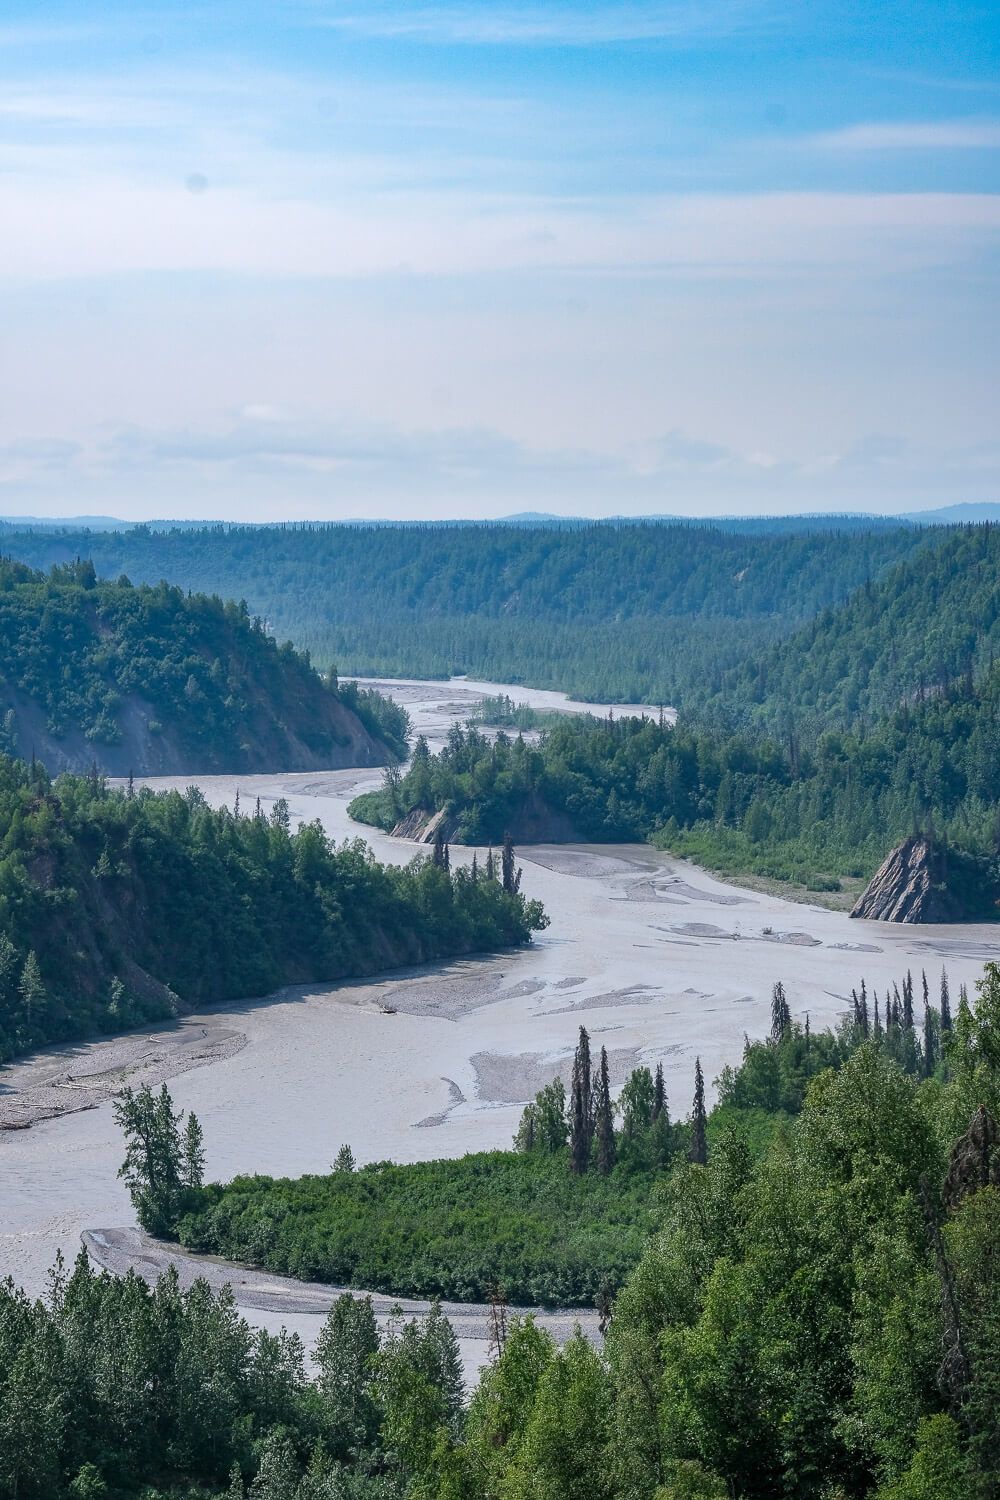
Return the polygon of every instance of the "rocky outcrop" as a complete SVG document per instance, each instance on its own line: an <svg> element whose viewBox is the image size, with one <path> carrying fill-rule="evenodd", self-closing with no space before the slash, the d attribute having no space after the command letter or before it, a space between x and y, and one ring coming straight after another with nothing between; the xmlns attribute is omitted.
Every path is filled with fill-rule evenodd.
<svg viewBox="0 0 1000 1500"><path fill-rule="evenodd" d="M983 912L990 904L989 893L982 878L968 868L968 863L922 837L912 836L893 849L873 877L850 913L853 918L904 923L947 923L965 920Z"/></svg>
<svg viewBox="0 0 1000 1500"><path fill-rule="evenodd" d="M414 809L391 829L392 835L431 845L439 832L446 842L499 845L508 832L516 844L579 842L581 834L567 814L554 809L536 793L511 815L505 827L482 831L481 836L469 837L467 829L476 823L476 810L474 806L464 813L447 813L443 808L434 813L426 809Z"/></svg>

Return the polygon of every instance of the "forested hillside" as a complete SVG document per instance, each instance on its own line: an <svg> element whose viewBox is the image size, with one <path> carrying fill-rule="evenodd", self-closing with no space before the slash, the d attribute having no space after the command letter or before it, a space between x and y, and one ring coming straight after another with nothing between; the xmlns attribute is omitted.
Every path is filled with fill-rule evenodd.
<svg viewBox="0 0 1000 1500"><path fill-rule="evenodd" d="M544 920L540 907L492 880L475 880L426 860L404 869L379 865L361 841L334 847L317 823L291 831L286 806L279 801L269 819L254 808L212 811L194 787L186 793L112 790L97 776L64 775L52 783L41 766L0 756L0 1061L41 1044L134 1025L192 1008L271 991L282 984L333 980L458 953L522 944Z"/></svg>
<svg viewBox="0 0 1000 1500"><path fill-rule="evenodd" d="M827 732L813 745L680 721L673 729L654 718L566 718L543 731L537 747L502 734L495 744L475 728L454 729L441 755L431 757L420 740L405 777L389 776L382 790L354 799L351 815L389 829L413 810L446 810L445 836L471 843L497 843L509 829L522 842L540 815L553 818L547 837L618 841L649 838L712 867L800 880L817 888L835 887L840 876L868 877L895 843L918 828L948 842L969 911L991 911L999 891L995 866L1000 839L1000 665L977 688L964 678L912 705L906 704L864 732ZM958 870L963 855L972 863Z"/></svg>
<svg viewBox="0 0 1000 1500"><path fill-rule="evenodd" d="M784 730L793 724L798 735L811 737L824 728L870 723L905 700L914 701L943 691L959 677L979 679L1000 652L1000 527L989 523L944 533L937 544L899 562L879 579L865 582L845 603L825 609L779 645L755 654L727 672L701 696L723 713L744 712L769 727Z"/></svg>
<svg viewBox="0 0 1000 1500"><path fill-rule="evenodd" d="M29 758L34 754L55 769L97 767L115 775L304 769L381 764L405 752L407 724L403 712L377 694L322 681L305 657L288 645L279 647L245 607L163 584L134 588L124 574L114 583L97 579L91 561L66 563L43 575L17 563L0 560L0 749Z"/></svg>
<svg viewBox="0 0 1000 1500"><path fill-rule="evenodd" d="M121 533L40 531L5 535L5 548L34 567L91 557L99 573L155 584L160 580L246 602L280 638L289 637L323 666L335 662L342 672L439 676L455 672L561 688L583 697L656 702L682 701L692 689L721 684L720 672L887 570L941 538L942 531L880 525L814 531L731 531L681 523L622 523L567 529L502 526L216 528L159 532L139 527Z"/></svg>

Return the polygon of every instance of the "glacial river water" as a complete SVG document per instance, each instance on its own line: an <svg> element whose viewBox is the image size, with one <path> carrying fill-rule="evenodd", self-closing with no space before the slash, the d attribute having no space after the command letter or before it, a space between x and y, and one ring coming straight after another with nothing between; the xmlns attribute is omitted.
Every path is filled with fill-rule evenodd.
<svg viewBox="0 0 1000 1500"><path fill-rule="evenodd" d="M47 1088L46 1098L93 1105L22 1129L0 1131L0 1271L39 1293L57 1248L72 1258L84 1231L130 1225L133 1213L117 1174L122 1152L109 1101L100 1092L77 1094L81 1075L98 1076L106 1094L126 1080L168 1078L177 1105L197 1112L205 1131L209 1175L218 1179L253 1170L280 1175L325 1171L344 1141L360 1159L424 1159L509 1143L524 1102L559 1069L566 1071L580 1023L608 1050L615 1081L639 1062L664 1062L672 1113L688 1112L696 1055L709 1081L741 1053L744 1036L759 1037L769 1029L771 984L784 980L793 1014L820 1028L841 1016L861 975L881 993L909 967L936 980L945 962L954 985L975 980L985 959L1000 957L1000 928L986 926L906 928L851 921L846 915L731 886L645 845L522 847L523 889L544 902L552 923L526 951L334 987L292 989L138 1037L57 1050L0 1073L0 1120ZM411 859L414 846L350 823L345 807L356 791L378 785L377 772L346 770L326 773L196 778L206 797L214 804L288 799L293 821L317 819L337 838L365 833L380 860ZM545 707L566 706L559 694L455 681L383 685L408 707L416 728L437 744L483 690L502 691ZM269 1327L290 1323L309 1341L318 1329L320 1313L280 1314L249 1308L246 1316ZM474 1365L486 1350L483 1344L465 1353ZM154 781L152 786L186 785L183 778ZM472 850L453 850L454 860L471 860Z"/></svg>

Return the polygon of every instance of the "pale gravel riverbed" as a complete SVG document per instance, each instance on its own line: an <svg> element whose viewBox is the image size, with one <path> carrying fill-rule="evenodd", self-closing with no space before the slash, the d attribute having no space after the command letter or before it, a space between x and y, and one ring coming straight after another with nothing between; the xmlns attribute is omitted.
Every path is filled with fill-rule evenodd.
<svg viewBox="0 0 1000 1500"><path fill-rule="evenodd" d="M763 1036L769 1028L771 985L784 980L793 1014L819 1028L839 1019L862 975L883 994L888 983L926 967L934 988L944 961L954 984L975 981L986 958L1000 958L1000 929L989 926L919 928L852 922L844 914L732 887L646 846L552 846L519 850L525 892L543 899L552 924L527 950L329 988L302 987L185 1020L182 1026L62 1049L0 1073L0 1117L72 1103L94 1106L20 1130L0 1131L0 1271L39 1293L57 1248L74 1256L83 1231L133 1222L127 1195L116 1176L122 1149L109 1104L117 1080L168 1079L178 1107L196 1110L205 1129L209 1175L217 1180L253 1170L282 1176L325 1171L345 1141L360 1161L425 1159L506 1145L537 1082L565 1069L581 1023L619 1064L663 1061L672 1113L683 1116L689 1107L696 1054L709 1081L740 1055L744 1035ZM196 778L209 802L249 805L259 794L265 811L286 796L293 820L318 818L336 838L364 835L382 860L412 859L413 846L350 823L345 806L358 789L379 783L371 771ZM469 684L405 684L406 701L417 729L439 743L450 723L468 713ZM320 1325L319 1312L288 1314L250 1307L246 1316L267 1327L289 1322L309 1343ZM475 1341L464 1350L471 1367L486 1351ZM452 849L453 860L470 861L473 851ZM150 783L185 786L190 777Z"/></svg>

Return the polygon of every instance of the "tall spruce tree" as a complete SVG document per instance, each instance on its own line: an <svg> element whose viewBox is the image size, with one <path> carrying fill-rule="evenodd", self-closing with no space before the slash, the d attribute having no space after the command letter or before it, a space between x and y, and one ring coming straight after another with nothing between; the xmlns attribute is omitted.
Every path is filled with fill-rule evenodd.
<svg viewBox="0 0 1000 1500"><path fill-rule="evenodd" d="M203 1184L205 1160L203 1133L196 1115L192 1111L187 1114L182 1141L182 1177L184 1185L191 1189L200 1188Z"/></svg>
<svg viewBox="0 0 1000 1500"><path fill-rule="evenodd" d="M589 1034L581 1025L573 1065L570 1106L570 1149L572 1170L578 1174L585 1172L589 1165L594 1129L594 1118L592 1094L592 1073Z"/></svg>
<svg viewBox="0 0 1000 1500"><path fill-rule="evenodd" d="M933 1076L936 1067L938 1046L936 1015L929 1005L925 1007L923 1029L923 1069L925 1078Z"/></svg>
<svg viewBox="0 0 1000 1500"><path fill-rule="evenodd" d="M942 966L940 993L940 1027L943 1036L950 1033L952 1029L952 1016L950 1002L949 984L946 969Z"/></svg>
<svg viewBox="0 0 1000 1500"><path fill-rule="evenodd" d="M654 1087L654 1094L651 1118L651 1123L655 1123L663 1113L666 1105L665 1082L662 1062L658 1062L655 1070Z"/></svg>
<svg viewBox="0 0 1000 1500"><path fill-rule="evenodd" d="M0 1003L9 1005L16 987L16 976L18 960L17 951L14 945L10 940L6 933L0 933Z"/></svg>
<svg viewBox="0 0 1000 1500"><path fill-rule="evenodd" d="M772 997L772 1021L771 1032L772 1038L776 1043L782 1041L788 1034L791 1028L791 1016L782 982L780 980L773 986Z"/></svg>
<svg viewBox="0 0 1000 1500"><path fill-rule="evenodd" d="M511 836L508 832L504 837L501 854L501 880L504 891L512 896L519 891L522 873L520 869L515 869L515 852Z"/></svg>
<svg viewBox="0 0 1000 1500"><path fill-rule="evenodd" d="M610 1093L608 1062L606 1048L602 1046L599 1069L595 1110L596 1158L598 1170L601 1175L609 1175L615 1164L615 1138L613 1120L613 1108Z"/></svg>
<svg viewBox="0 0 1000 1500"><path fill-rule="evenodd" d="M704 1080L699 1056L695 1065L695 1085L691 1124L692 1130L690 1152L690 1161L703 1166L707 1163L707 1116L705 1103Z"/></svg>

